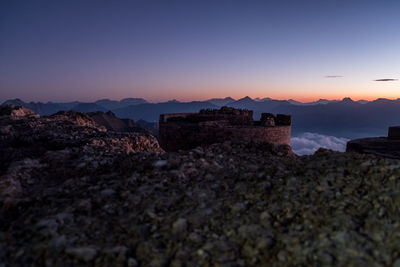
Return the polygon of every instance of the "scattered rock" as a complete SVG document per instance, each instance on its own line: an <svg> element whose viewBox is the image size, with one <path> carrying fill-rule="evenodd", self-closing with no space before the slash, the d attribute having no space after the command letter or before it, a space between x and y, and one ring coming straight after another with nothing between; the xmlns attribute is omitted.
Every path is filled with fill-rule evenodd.
<svg viewBox="0 0 400 267"><path fill-rule="evenodd" d="M158 168L160 168L167 165L168 163L168 161L166 160L159 160L155 162L154 163L153 165Z"/></svg>
<svg viewBox="0 0 400 267"><path fill-rule="evenodd" d="M129 258L127 262L128 267L135 267L139 266L139 265L136 259L132 258Z"/></svg>
<svg viewBox="0 0 400 267"><path fill-rule="evenodd" d="M183 218L180 218L174 222L172 228L172 232L176 234L181 234L181 233L186 231L187 227L187 220Z"/></svg>
<svg viewBox="0 0 400 267"><path fill-rule="evenodd" d="M100 192L102 194L100 195L107 196L111 196L116 194L115 190L111 189L105 189Z"/></svg>
<svg viewBox="0 0 400 267"><path fill-rule="evenodd" d="M90 262L90 261L94 260L98 253L98 252L95 248L89 247L75 247L73 248L68 248L65 250L66 254L74 257L80 260L82 260L86 262Z"/></svg>

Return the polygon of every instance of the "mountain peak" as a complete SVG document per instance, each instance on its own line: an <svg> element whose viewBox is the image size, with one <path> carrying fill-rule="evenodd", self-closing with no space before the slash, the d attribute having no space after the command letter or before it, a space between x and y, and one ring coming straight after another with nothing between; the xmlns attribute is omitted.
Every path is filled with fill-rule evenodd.
<svg viewBox="0 0 400 267"><path fill-rule="evenodd" d="M17 106L24 106L26 103L20 99L18 98L14 98L16 99L11 99L6 101L3 103L1 104L4 105L11 104Z"/></svg>
<svg viewBox="0 0 400 267"><path fill-rule="evenodd" d="M224 98L214 98L206 100L206 102L212 103L213 104L217 106L224 106L230 103L235 101L236 100L230 97L226 97Z"/></svg>
<svg viewBox="0 0 400 267"><path fill-rule="evenodd" d="M118 102L123 103L138 104L148 103L147 102L145 99L141 98L125 98L123 99L122 99Z"/></svg>
<svg viewBox="0 0 400 267"><path fill-rule="evenodd" d="M258 97L252 100L254 100L260 102L266 101L270 101L273 100L273 99L269 97L264 98L260 98Z"/></svg>
<svg viewBox="0 0 400 267"><path fill-rule="evenodd" d="M248 96L246 96L242 98L237 101L253 101L253 99Z"/></svg>
<svg viewBox="0 0 400 267"><path fill-rule="evenodd" d="M353 103L354 102L350 97L346 97L342 99L342 102L347 103Z"/></svg>

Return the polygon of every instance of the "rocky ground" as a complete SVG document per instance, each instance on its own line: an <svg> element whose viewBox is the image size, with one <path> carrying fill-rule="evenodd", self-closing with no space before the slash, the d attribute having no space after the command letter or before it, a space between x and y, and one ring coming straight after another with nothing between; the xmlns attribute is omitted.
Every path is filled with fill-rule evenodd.
<svg viewBox="0 0 400 267"><path fill-rule="evenodd" d="M8 147L4 141L1 150L6 149L13 159L4 165L0 181L0 266L84 266L88 265L103 266L305 266L337 265L342 266L400 266L400 161L368 155L320 150L311 156L296 157L287 148L258 143L226 143L174 153L164 153L154 144L139 152L131 151L124 146L92 146L92 140L110 139L109 132L97 133L79 145L46 147L39 153L23 153L20 146ZM81 130L96 129L96 125L74 126ZM15 128L14 123L7 134L1 127L3 141ZM28 118L33 124L38 118Z"/></svg>

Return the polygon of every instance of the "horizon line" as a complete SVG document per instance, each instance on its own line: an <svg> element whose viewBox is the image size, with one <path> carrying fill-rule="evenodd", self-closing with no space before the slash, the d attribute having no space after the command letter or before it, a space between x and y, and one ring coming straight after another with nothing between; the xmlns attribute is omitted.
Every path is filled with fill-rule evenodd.
<svg viewBox="0 0 400 267"><path fill-rule="evenodd" d="M342 101L345 99L350 99L356 102L359 101L366 101L371 102L379 99L396 100L400 99L400 98L376 97L378 98L355 98L347 96L340 98L325 98L321 97L308 100L299 100L295 98L284 98L262 97L251 97L247 95L243 97L235 98L229 96L225 97L215 97L190 100L186 99L172 98L173 99L154 101L150 101L143 97L129 97L121 98L117 100L109 98L100 98L96 100L86 101L79 100L63 101L50 100L46 101L35 101L31 100L26 101L19 97L7 99L3 101L0 101L1 105L8 101L19 100L25 103L68 103L72 102L89 103L93 103L102 100L117 101L117 102L121 101L125 99L140 99L144 100L149 103L153 104L170 102L177 101L181 103L198 102L206 102L211 100L220 99L231 98L234 102L242 99L249 98L256 101L259 100L267 100L267 99L279 101L294 101L299 102L304 104L316 102L320 100L333 101Z"/></svg>

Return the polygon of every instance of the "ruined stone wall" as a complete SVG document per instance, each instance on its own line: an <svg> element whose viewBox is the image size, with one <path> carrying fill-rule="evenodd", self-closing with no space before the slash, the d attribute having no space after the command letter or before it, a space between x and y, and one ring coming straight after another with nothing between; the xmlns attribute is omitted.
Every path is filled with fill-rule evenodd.
<svg viewBox="0 0 400 267"><path fill-rule="evenodd" d="M252 125L253 123L253 111L249 110L241 109L237 109L229 107L223 107L220 109L208 109L202 110L194 116L198 117L199 118L203 118L203 121L222 120L228 121L230 125L242 125L240 126L248 125Z"/></svg>
<svg viewBox="0 0 400 267"><path fill-rule="evenodd" d="M206 146L215 143L221 143L228 140L249 140L260 141L277 144L283 144L290 145L291 126L259 127L260 126L246 127L241 127L227 126L219 127L222 125L215 126L189 125L182 125L174 123L167 123L163 124L160 124L160 146L167 151L176 151L180 149L184 150L193 148L199 146Z"/></svg>
<svg viewBox="0 0 400 267"><path fill-rule="evenodd" d="M229 125L242 125L240 126L249 125L247 126L253 125L253 111L247 110L236 109L227 107L223 107L218 110L206 109L202 110L198 113L183 113L161 114L160 117L160 123L170 122L183 123L199 123L213 121L227 121Z"/></svg>
<svg viewBox="0 0 400 267"><path fill-rule="evenodd" d="M198 113L164 114L160 116L159 130L160 132L160 144L162 148L168 151L184 150L193 148L199 146L206 146L215 143L220 143L229 140L248 140L261 141L276 144L283 144L290 145L291 123L291 116L281 114L276 116L268 113L263 114L260 121L253 121L253 112L248 110L244 110L229 108L222 108L219 110L203 110Z"/></svg>
<svg viewBox="0 0 400 267"><path fill-rule="evenodd" d="M173 151L190 149L199 146L207 146L216 143L221 143L228 140L248 140L261 141L276 144L283 144L290 145L290 139L291 123L290 116L282 115L275 116L271 114L263 114L261 121L253 121L253 113L250 111L243 112L243 110L229 109L227 113L207 110L196 113L168 114L164 114L160 116L160 144L162 148L168 151Z"/></svg>

